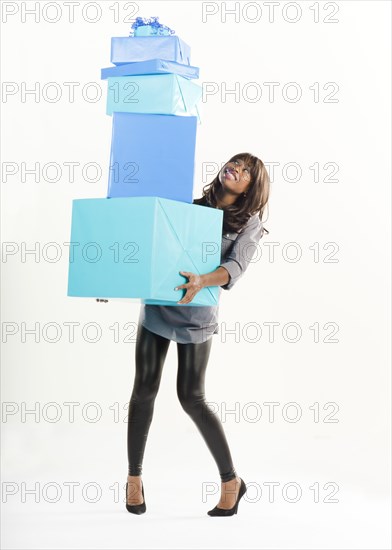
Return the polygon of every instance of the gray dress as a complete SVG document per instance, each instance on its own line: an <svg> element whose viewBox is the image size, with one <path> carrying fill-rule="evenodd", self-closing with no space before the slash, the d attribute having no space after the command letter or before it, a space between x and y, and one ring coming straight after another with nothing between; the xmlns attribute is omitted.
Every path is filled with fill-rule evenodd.
<svg viewBox="0 0 392 550"><path fill-rule="evenodd" d="M192 343L201 343L210 338L215 334L219 334L218 322L219 310L219 304L214 306L167 306L148 304L141 304L139 322L149 330L166 338L183 344ZM222 289L230 290L244 273L256 252L257 245L264 232L264 228L257 212L251 217L239 233L231 232L222 234L221 253L221 261L220 265L228 271L230 278L228 283L219 287L218 302ZM180 288L178 301L185 295L184 290Z"/></svg>

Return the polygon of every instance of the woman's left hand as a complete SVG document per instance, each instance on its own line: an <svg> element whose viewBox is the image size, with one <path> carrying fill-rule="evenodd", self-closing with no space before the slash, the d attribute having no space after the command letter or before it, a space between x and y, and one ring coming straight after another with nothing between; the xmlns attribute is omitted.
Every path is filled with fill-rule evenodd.
<svg viewBox="0 0 392 550"><path fill-rule="evenodd" d="M174 289L176 290L184 288L186 292L184 296L181 300L176 303L181 304L189 303L195 296L203 287L203 283L202 276L195 274L191 272L180 271L179 273L185 276L189 279L189 282L178 286Z"/></svg>

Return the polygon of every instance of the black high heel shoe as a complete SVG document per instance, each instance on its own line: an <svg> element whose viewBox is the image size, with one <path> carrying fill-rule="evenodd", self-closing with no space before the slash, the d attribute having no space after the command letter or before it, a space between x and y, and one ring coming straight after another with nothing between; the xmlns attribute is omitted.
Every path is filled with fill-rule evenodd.
<svg viewBox="0 0 392 550"><path fill-rule="evenodd" d="M127 501L128 484L128 480L127 482L126 487L126 508L128 512L140 515L146 511L146 506L144 496L144 484L142 480L142 487L143 503L135 505L129 505Z"/></svg>
<svg viewBox="0 0 392 550"><path fill-rule="evenodd" d="M232 508L228 509L223 509L216 506L211 510L206 513L211 516L230 516L236 514L237 514L238 506L239 502L242 497L246 492L246 485L242 478L239 479L241 479L241 483L239 493L236 501L234 506Z"/></svg>

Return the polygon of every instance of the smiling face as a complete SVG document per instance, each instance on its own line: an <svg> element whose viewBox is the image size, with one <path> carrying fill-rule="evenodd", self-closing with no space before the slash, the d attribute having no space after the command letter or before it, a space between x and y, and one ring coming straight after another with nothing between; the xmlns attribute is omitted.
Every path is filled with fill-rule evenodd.
<svg viewBox="0 0 392 550"><path fill-rule="evenodd" d="M245 192L246 192L250 185L251 181L250 167L246 165L241 159L236 159L227 162L222 168L219 174L219 180L221 183L223 188L231 193L240 195Z"/></svg>

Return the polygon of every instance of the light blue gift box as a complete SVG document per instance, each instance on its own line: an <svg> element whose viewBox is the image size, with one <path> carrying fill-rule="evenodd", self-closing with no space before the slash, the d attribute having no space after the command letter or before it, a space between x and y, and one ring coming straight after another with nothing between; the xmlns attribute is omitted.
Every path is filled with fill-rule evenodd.
<svg viewBox="0 0 392 550"><path fill-rule="evenodd" d="M142 25L138 27L137 27L134 32L134 36L160 36L165 35L163 36L170 35L170 34L169 30L163 29L159 29L159 35L157 29L150 25Z"/></svg>
<svg viewBox="0 0 392 550"><path fill-rule="evenodd" d="M158 197L108 198L74 199L72 205L71 237L68 278L68 296L102 298L139 298L143 303L179 306L206 306L217 305L219 297L219 286L203 287L189 304L176 304L186 294L183 289L175 291L174 287L188 282L188 278L180 275L179 271L186 271L201 275L215 270L220 264L223 215L223 210L194 204L189 204Z"/></svg>
<svg viewBox="0 0 392 550"><path fill-rule="evenodd" d="M157 196L185 202L192 203L194 174L197 121L196 117L114 112L113 117L111 149L107 197Z"/></svg>
<svg viewBox="0 0 392 550"><path fill-rule="evenodd" d="M199 78L199 69L198 67L166 60L162 59L152 59L145 61L137 62L118 65L101 69L101 79L106 79L109 77L138 75L149 74L161 74L170 73L179 75L189 79L195 79Z"/></svg>
<svg viewBox="0 0 392 550"><path fill-rule="evenodd" d="M190 65L191 47L177 36L173 35L170 36L162 36L112 37L111 42L111 53L110 60L114 65L126 63L141 61L158 58Z"/></svg>
<svg viewBox="0 0 392 550"><path fill-rule="evenodd" d="M202 96L202 87L188 79L174 74L163 74L159 75L141 75L117 77L108 77L107 112L108 116L115 112L126 112L160 114L170 114L180 116L197 116L200 121L197 105Z"/></svg>

